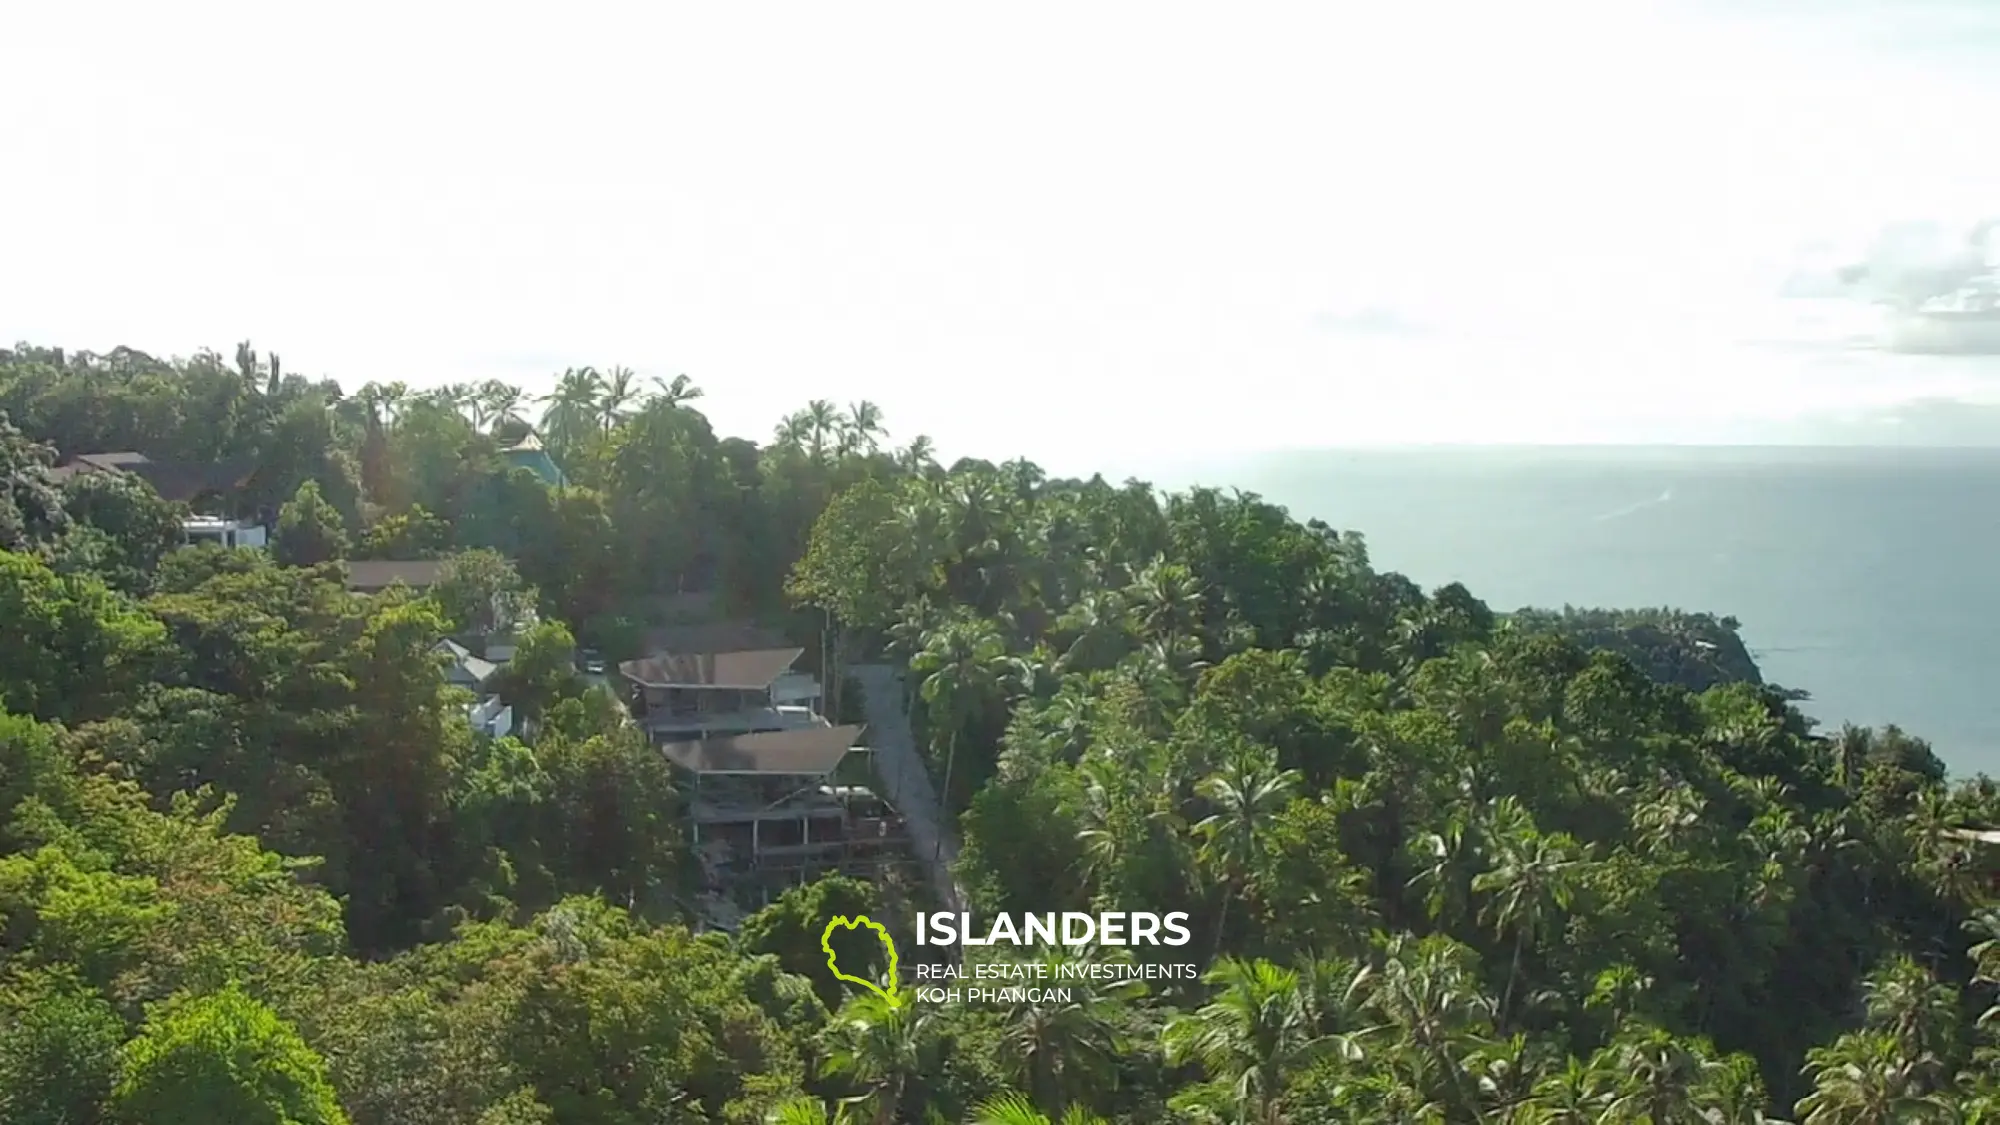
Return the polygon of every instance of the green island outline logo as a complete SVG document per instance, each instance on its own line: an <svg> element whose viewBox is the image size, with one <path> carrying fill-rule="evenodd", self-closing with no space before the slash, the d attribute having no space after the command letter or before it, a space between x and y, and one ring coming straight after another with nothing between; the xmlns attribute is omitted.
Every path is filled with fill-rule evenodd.
<svg viewBox="0 0 2000 1125"><path fill-rule="evenodd" d="M893 938L884 926L863 915L850 918L843 915L832 918L823 931L821 946L826 955L829 969L838 980L857 984L874 991L892 1004L900 1003L898 992L898 955ZM841 972L836 965L836 955L831 945L831 940L837 928L855 929L863 926L873 929L886 949L888 956L888 986L886 990L874 982Z"/></svg>

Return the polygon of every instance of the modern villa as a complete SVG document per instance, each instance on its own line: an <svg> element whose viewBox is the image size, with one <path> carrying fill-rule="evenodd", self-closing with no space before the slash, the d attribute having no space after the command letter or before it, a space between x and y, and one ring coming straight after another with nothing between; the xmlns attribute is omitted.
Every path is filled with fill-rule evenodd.
<svg viewBox="0 0 2000 1125"><path fill-rule="evenodd" d="M829 870L869 871L907 858L907 837L900 817L865 787L838 784L835 775L850 754L868 752L859 743L863 726L834 726L815 709L822 693L814 677L792 670L804 650L792 647L713 652L667 652L620 664L635 719L689 784L693 840L711 890L775 884Z"/></svg>
<svg viewBox="0 0 2000 1125"><path fill-rule="evenodd" d="M732 735L823 728L830 724L815 711L822 689L812 676L791 670L804 649L793 647L704 653L668 652L619 664L618 671L630 686L628 697L636 721L660 744Z"/></svg>
<svg viewBox="0 0 2000 1125"><path fill-rule="evenodd" d="M268 546L269 528L264 521L234 518L220 513L230 508L229 500L245 487L254 469L250 463L186 464L158 461L135 451L80 454L51 469L50 477L60 483L84 475L126 476L146 482L163 500L187 504L194 512L182 520L183 542L189 545L210 543L229 548L262 548Z"/></svg>
<svg viewBox="0 0 2000 1125"><path fill-rule="evenodd" d="M228 548L266 548L269 543L269 530L259 523L216 516L190 516L182 520L183 542L188 545L212 544Z"/></svg>

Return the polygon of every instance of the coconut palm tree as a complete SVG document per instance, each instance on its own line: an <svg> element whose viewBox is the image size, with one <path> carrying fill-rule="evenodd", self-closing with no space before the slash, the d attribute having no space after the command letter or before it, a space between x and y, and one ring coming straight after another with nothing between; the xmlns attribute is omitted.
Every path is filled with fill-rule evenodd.
<svg viewBox="0 0 2000 1125"><path fill-rule="evenodd" d="M662 400L669 406L679 406L704 396L704 391L694 384L688 375L681 374L676 376L671 380L664 380L657 377L652 379L657 391L657 397Z"/></svg>
<svg viewBox="0 0 2000 1125"><path fill-rule="evenodd" d="M1037 1104L1061 1111L1083 1090L1101 1088L1115 1075L1121 1050L1121 1038L1111 1014L1114 1006L1143 994L1146 986L1138 980L1125 979L1070 992L1075 999L1064 1001L1016 1001L1001 1011L1000 1057L1009 1076L1032 1094ZM1085 960L1060 949L1042 956L1043 979L1057 980L1063 967Z"/></svg>
<svg viewBox="0 0 2000 1125"><path fill-rule="evenodd" d="M1006 671L1007 650L1004 639L991 621L979 618L959 618L947 621L926 638L925 647L912 661L912 669L920 678L919 693L948 739L946 764L940 790L940 800L950 807L952 777L963 728L984 706L998 688Z"/></svg>
<svg viewBox="0 0 2000 1125"><path fill-rule="evenodd" d="M1487 854L1494 866L1474 877L1470 886L1474 894L1485 896L1482 913L1500 938L1511 932L1514 938L1507 981L1500 1000L1499 1013L1504 1022L1513 1014L1510 1005L1520 974L1522 958L1529 942L1546 936L1562 914L1570 908L1581 869L1581 851L1573 839L1563 834L1545 835L1536 830L1531 818L1513 796L1498 800L1481 825Z"/></svg>
<svg viewBox="0 0 2000 1125"><path fill-rule="evenodd" d="M1517 1125L1599 1125L1608 1120L1608 1106L1613 1096L1611 1088L1616 1076L1601 1062L1602 1054L1588 1061L1569 1058L1563 1068L1541 1076L1516 1116Z"/></svg>
<svg viewBox="0 0 2000 1125"><path fill-rule="evenodd" d="M807 450L814 463L824 462L827 454L837 447L844 425L844 420L840 411L830 400L816 399L809 402L803 412Z"/></svg>
<svg viewBox="0 0 2000 1125"><path fill-rule="evenodd" d="M1907 955L1898 955L1874 972L1864 982L1863 991L1867 1026L1893 1036L1913 1076L1937 1086L1955 1050L1959 1017L1957 993L1934 978L1930 971Z"/></svg>
<svg viewBox="0 0 2000 1125"><path fill-rule="evenodd" d="M636 374L630 367L614 366L605 375L598 404L600 427L607 433L628 415L630 406L637 396L639 389L635 386Z"/></svg>
<svg viewBox="0 0 2000 1125"><path fill-rule="evenodd" d="M973 1125L1108 1125L1107 1120L1076 1106L1072 1106L1058 1119L1040 1111L1031 1100L1020 1094L1009 1094L982 1102L974 1110Z"/></svg>
<svg viewBox="0 0 2000 1125"><path fill-rule="evenodd" d="M824 1055L821 1071L824 1077L846 1079L863 1090L850 1104L867 1115L877 1125L890 1125L905 1119L900 1110L914 1083L934 1065L938 1039L933 1010L908 997L894 1001L870 991L853 997L843 1005L822 1032Z"/></svg>
<svg viewBox="0 0 2000 1125"><path fill-rule="evenodd" d="M1144 634L1162 643L1168 652L1177 651L1179 639L1190 634L1199 618L1203 586L1199 579L1183 565L1156 559L1137 574L1126 592Z"/></svg>
<svg viewBox="0 0 2000 1125"><path fill-rule="evenodd" d="M795 451L805 451L812 438L811 423L804 411L798 411L787 416L774 428L773 439L774 444L782 448Z"/></svg>
<svg viewBox="0 0 2000 1125"><path fill-rule="evenodd" d="M1019 1094L1010 1094L982 1102L975 1108L974 1125L1109 1125L1105 1119L1073 1105L1058 1119L1043 1113L1027 1098Z"/></svg>
<svg viewBox="0 0 2000 1125"><path fill-rule="evenodd" d="M1839 785L1851 794L1858 792L1863 776L1874 751L1874 731L1847 722L1830 741Z"/></svg>
<svg viewBox="0 0 2000 1125"><path fill-rule="evenodd" d="M1117 772L1105 758L1085 760L1078 767L1079 776L1084 783L1079 819L1082 825L1077 834L1081 850L1082 873L1087 882L1102 883L1116 871L1124 856L1124 837L1119 827L1124 802Z"/></svg>
<svg viewBox="0 0 2000 1125"><path fill-rule="evenodd" d="M525 396L519 387L500 380L489 380L482 383L478 389L481 416L489 432L496 432L505 427L519 423L523 420L520 413Z"/></svg>
<svg viewBox="0 0 2000 1125"><path fill-rule="evenodd" d="M1168 1022L1162 1033L1162 1046L1171 1065L1199 1062L1213 1081L1226 1085L1244 1123L1276 1123L1285 1074L1323 1051L1336 1050L1357 1059L1360 1051L1349 1038L1317 1036L1297 973L1267 961L1222 958L1204 978L1217 991L1202 1008Z"/></svg>
<svg viewBox="0 0 2000 1125"><path fill-rule="evenodd" d="M849 405L842 425L841 438L845 453L858 452L874 453L879 450L881 439L887 436L887 430L882 426L882 411L873 401L862 400Z"/></svg>
<svg viewBox="0 0 2000 1125"><path fill-rule="evenodd" d="M591 367L567 369L558 379L553 391L541 399L545 406L541 421L542 434L558 462L568 462L600 430L601 406L604 384L601 374Z"/></svg>
<svg viewBox="0 0 2000 1125"><path fill-rule="evenodd" d="M1197 794L1217 809L1193 827L1202 842L1198 855L1207 867L1222 874L1223 897L1217 922L1215 949L1219 953L1226 937L1230 903L1240 895L1250 872L1261 853L1270 822L1292 798L1302 776L1295 770L1278 770L1275 753L1260 749L1239 752L1220 772L1202 780L1196 787Z"/></svg>
<svg viewBox="0 0 2000 1125"><path fill-rule="evenodd" d="M1618 1089L1606 1104L1606 1114L1611 1120L1698 1124L1705 1120L1696 1106L1696 1090L1709 1065L1706 1060L1677 1037L1653 1026L1631 1029L1613 1045L1613 1070L1618 1076Z"/></svg>
<svg viewBox="0 0 2000 1125"><path fill-rule="evenodd" d="M1814 1082L1814 1090L1796 1103L1801 1125L1915 1125L1952 1121L1952 1108L1946 1100L1924 1090L1921 1078L1903 1054L1902 1046L1892 1032L1874 1030L1848 1033L1831 1044L1809 1050L1805 1070Z"/></svg>
<svg viewBox="0 0 2000 1125"><path fill-rule="evenodd" d="M1472 951L1440 934L1413 940L1405 935L1392 940L1379 969L1363 968L1351 986L1352 994L1383 1021L1358 1034L1366 1041L1399 1043L1404 1047L1393 1056L1409 1069L1408 1079L1415 1087L1447 1098L1455 1112L1454 1118L1477 1118L1475 1086L1467 1077L1460 1062L1465 1044L1491 1038L1492 1003L1477 987L1477 959Z"/></svg>
<svg viewBox="0 0 2000 1125"><path fill-rule="evenodd" d="M852 1115L845 1112L845 1107L830 1111L825 1103L814 1097L802 1096L786 1101L772 1108L765 1116L766 1125L846 1125Z"/></svg>
<svg viewBox="0 0 2000 1125"><path fill-rule="evenodd" d="M895 454L897 463L903 471L914 477L926 477L938 468L935 458L935 447L931 437L919 434Z"/></svg>

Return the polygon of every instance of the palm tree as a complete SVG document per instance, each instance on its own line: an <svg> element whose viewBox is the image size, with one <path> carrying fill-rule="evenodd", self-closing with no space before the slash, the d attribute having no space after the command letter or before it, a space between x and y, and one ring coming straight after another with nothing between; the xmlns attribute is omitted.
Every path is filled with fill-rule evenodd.
<svg viewBox="0 0 2000 1125"><path fill-rule="evenodd" d="M1952 1120L1951 1107L1944 1099L1923 1091L1922 1082L1906 1059L1895 1035L1882 1030L1847 1033L1830 1045L1809 1050L1805 1072L1814 1080L1814 1090L1796 1103L1801 1125L1911 1125Z"/></svg>
<svg viewBox="0 0 2000 1125"><path fill-rule="evenodd" d="M1601 1054L1588 1062L1570 1058L1563 1069L1545 1075L1538 1080L1523 1106L1518 1125L1598 1125L1608 1119L1608 1106L1612 1097L1611 1086L1615 1078L1608 1068L1600 1064Z"/></svg>
<svg viewBox="0 0 2000 1125"><path fill-rule="evenodd" d="M1472 951L1440 934L1411 941L1407 936L1393 940L1379 970L1363 969L1351 988L1384 1022L1360 1034L1367 1038L1387 1038L1407 1044L1409 1049L1395 1056L1414 1066L1413 1083L1422 1089L1448 1095L1460 1117L1476 1118L1476 1097L1459 1061L1464 1043L1489 1038L1492 1003L1475 985L1477 960Z"/></svg>
<svg viewBox="0 0 2000 1125"><path fill-rule="evenodd" d="M375 425L386 428L391 427L410 398L408 387L403 382L398 381L385 384L372 382L363 386L357 393L357 398L363 403Z"/></svg>
<svg viewBox="0 0 2000 1125"><path fill-rule="evenodd" d="M1197 1060L1214 1080L1226 1084L1244 1122L1275 1123L1285 1073L1321 1051L1335 1049L1357 1058L1359 1053L1347 1038L1317 1036L1297 973L1267 961L1222 958L1204 979L1218 990L1211 1000L1195 1012L1172 1020L1163 1030L1162 1043L1168 1062L1174 1066Z"/></svg>
<svg viewBox="0 0 2000 1125"><path fill-rule="evenodd" d="M1114 1004L1143 994L1145 987L1139 980L1123 979L1111 985L1070 991L1081 998L1066 1001L1016 1002L1003 1011L1000 1056L1011 1077L1032 1093L1038 1103L1061 1111L1081 1089L1100 1088L1116 1071L1121 1039L1107 1010ZM1061 967L1082 960L1061 950L1043 955L1044 979L1059 979Z"/></svg>
<svg viewBox="0 0 2000 1125"><path fill-rule="evenodd" d="M437 405L466 417L475 430L482 429L484 417L482 404L476 388L470 384L455 383L438 386L429 395Z"/></svg>
<svg viewBox="0 0 2000 1125"><path fill-rule="evenodd" d="M481 418L490 432L496 432L502 428L522 421L520 411L524 396L520 388L500 380L488 380L481 384L477 391Z"/></svg>
<svg viewBox="0 0 2000 1125"><path fill-rule="evenodd" d="M875 1125L892 1125L903 1118L900 1109L912 1082L931 1066L938 1040L933 1011L911 999L893 1001L872 991L850 998L822 1032L826 1055L821 1069L823 1077L844 1078L864 1088L851 1104L870 1112Z"/></svg>
<svg viewBox="0 0 2000 1125"><path fill-rule="evenodd" d="M1157 558L1137 575L1126 593L1144 633L1160 642L1169 653L1177 651L1179 638L1189 634L1199 618L1203 586L1197 577L1184 565Z"/></svg>
<svg viewBox="0 0 2000 1125"><path fill-rule="evenodd" d="M1874 733L1872 729L1845 723L1840 731L1831 741L1838 782L1849 794L1858 792L1864 774L1874 751Z"/></svg>
<svg viewBox="0 0 2000 1125"><path fill-rule="evenodd" d="M603 378L593 367L567 369L559 378L553 391L540 400L546 405L540 425L552 453L559 462L568 461L600 428L601 404L604 387Z"/></svg>
<svg viewBox="0 0 2000 1125"><path fill-rule="evenodd" d="M1559 914L1571 906L1581 859L1575 840L1563 834L1544 835L1535 829L1531 818L1511 795L1497 802L1486 819L1484 833L1494 867L1474 877L1470 887L1475 894L1488 896L1484 912L1497 937L1512 932L1514 939L1507 982L1498 1008L1503 1021L1511 1015L1510 1005L1519 976L1523 954L1530 940L1546 934Z"/></svg>
<svg viewBox="0 0 2000 1125"><path fill-rule="evenodd" d="M628 408L637 395L636 374L632 369L622 366L613 366L603 380L598 406L600 413L600 426L607 433L628 415Z"/></svg>
<svg viewBox="0 0 2000 1125"><path fill-rule="evenodd" d="M844 452L862 451L872 454L880 449L880 439L888 435L882 424L882 412L876 404L867 400L862 400L849 405L842 428L842 442L847 447Z"/></svg>
<svg viewBox="0 0 2000 1125"><path fill-rule="evenodd" d="M704 393L686 374L677 375L670 381L656 377L652 380L657 390L657 397L669 406L679 406L687 402L703 397Z"/></svg>
<svg viewBox="0 0 2000 1125"><path fill-rule="evenodd" d="M1223 872L1223 898L1217 924L1215 948L1219 954L1225 939L1230 902L1239 895L1262 850L1263 837L1272 818L1290 801L1302 777L1297 770L1278 771L1274 752L1250 751L1238 754L1222 771L1199 782L1195 792L1218 810L1196 824L1194 831L1202 840L1200 857L1208 867Z"/></svg>
<svg viewBox="0 0 2000 1125"><path fill-rule="evenodd" d="M1106 1120L1077 1106L1072 1106L1058 1119L1043 1113L1027 1098L1019 1094L1011 1094L984 1101L974 1109L973 1125L1109 1125Z"/></svg>
<svg viewBox="0 0 2000 1125"><path fill-rule="evenodd" d="M914 477L928 476L937 467L934 442L926 435L918 435L897 453L896 462L903 471Z"/></svg>
<svg viewBox="0 0 2000 1125"><path fill-rule="evenodd" d="M765 1115L766 1125L845 1125L850 1115L842 1110L830 1112L824 1102L814 1097L803 1096L790 1099L776 1106Z"/></svg>
<svg viewBox="0 0 2000 1125"><path fill-rule="evenodd" d="M816 399L809 402L803 412L807 449L814 463L823 462L827 454L836 444L843 430L843 418L837 407L829 400Z"/></svg>
<svg viewBox="0 0 2000 1125"><path fill-rule="evenodd" d="M1703 1120L1694 1104L1696 1089L1707 1068L1707 1062L1676 1037L1659 1028L1645 1027L1628 1032L1613 1047L1615 1072L1619 1077L1619 1089L1606 1104L1607 1116L1614 1120L1697 1123Z"/></svg>
<svg viewBox="0 0 2000 1125"><path fill-rule="evenodd" d="M926 639L925 648L912 660L912 669L921 679L920 695L948 737L947 757L939 799L949 810L951 803L951 784L960 738L966 724L982 708L1002 681L1007 654L1004 640L991 621L978 618L963 618L946 622Z"/></svg>
<svg viewBox="0 0 2000 1125"><path fill-rule="evenodd" d="M1864 983L1866 1026L1894 1037L1913 1076L1936 1085L1953 1051L1959 1017L1957 992L1936 980L1928 970L1907 955L1898 955L1869 976Z"/></svg>
<svg viewBox="0 0 2000 1125"><path fill-rule="evenodd" d="M774 444L785 449L804 451L812 438L811 423L805 412L799 411L786 416L774 429L773 440Z"/></svg>
<svg viewBox="0 0 2000 1125"><path fill-rule="evenodd" d="M1121 594L1111 590L1094 589L1087 592L1067 609L1054 624L1059 636L1072 638L1058 659L1058 667L1065 672L1088 672L1112 666L1129 651L1137 620Z"/></svg>
<svg viewBox="0 0 2000 1125"><path fill-rule="evenodd" d="M1116 770L1103 758L1080 762L1077 772L1084 783L1078 840L1081 847L1082 874L1087 882L1103 883L1116 871L1124 856L1124 839L1120 826L1124 803Z"/></svg>

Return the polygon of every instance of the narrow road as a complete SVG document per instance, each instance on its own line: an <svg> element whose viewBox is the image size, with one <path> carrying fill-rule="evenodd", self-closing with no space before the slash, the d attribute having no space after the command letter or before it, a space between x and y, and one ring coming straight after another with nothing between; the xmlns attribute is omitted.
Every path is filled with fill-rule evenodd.
<svg viewBox="0 0 2000 1125"><path fill-rule="evenodd" d="M967 898L950 873L959 853L954 824L944 814L922 758L917 748L904 705L903 669L884 664L860 664L849 666L848 673L862 688L867 726L865 737L886 792L882 794L905 820L916 854L935 892L948 910L961 911Z"/></svg>

